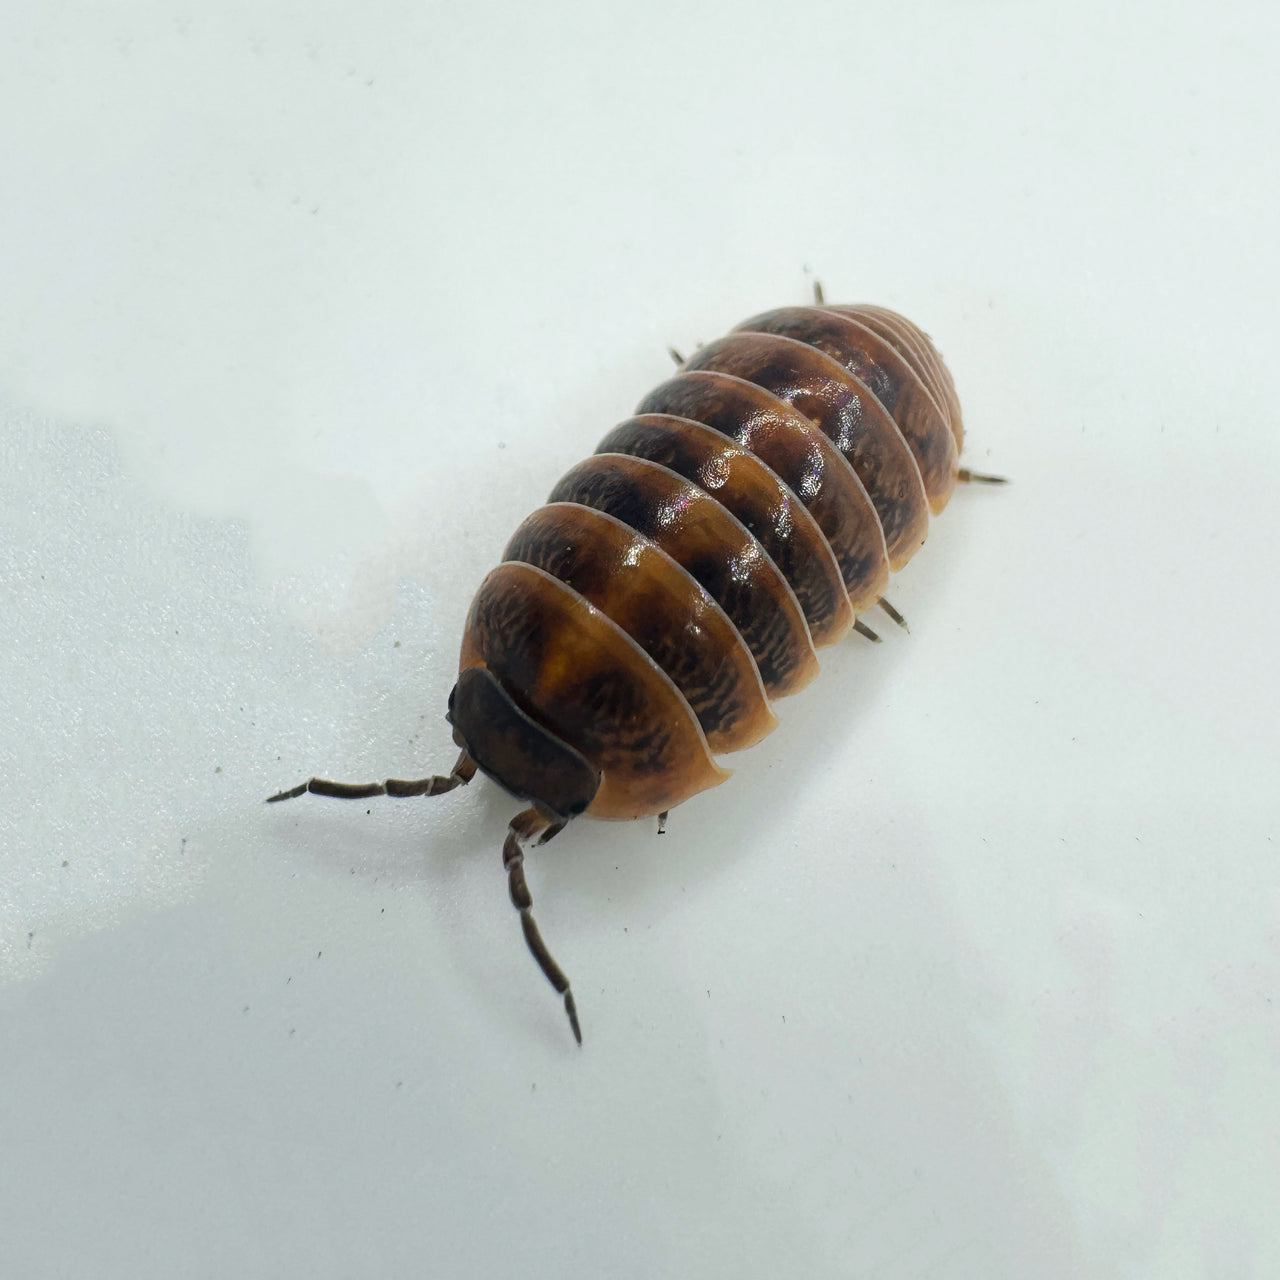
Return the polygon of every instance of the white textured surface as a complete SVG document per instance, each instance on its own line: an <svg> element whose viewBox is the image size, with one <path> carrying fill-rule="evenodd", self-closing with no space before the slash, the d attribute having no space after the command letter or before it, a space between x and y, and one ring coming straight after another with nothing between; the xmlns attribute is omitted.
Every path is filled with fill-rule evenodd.
<svg viewBox="0 0 1280 1280"><path fill-rule="evenodd" d="M571 1276L1262 1277L1280 1273L1280 950L1277 626L1277 181L1274 5L940 5L538 6L62 5L8 4L0 96L0 774L0 1236L4 1275L123 1277ZM578 990L587 1044L577 1051L507 904L498 847L513 805L487 784L434 801L262 806L263 795L315 772L354 780L442 769L453 757L441 716L469 596L519 518L669 368L663 345L692 346L759 309L804 299L814 273L834 298L891 304L930 329L952 365L965 405L973 464L1013 475L1012 489L960 492L894 593L914 631L840 649L728 784L673 813L669 830L579 823L530 863L539 920Z"/></svg>

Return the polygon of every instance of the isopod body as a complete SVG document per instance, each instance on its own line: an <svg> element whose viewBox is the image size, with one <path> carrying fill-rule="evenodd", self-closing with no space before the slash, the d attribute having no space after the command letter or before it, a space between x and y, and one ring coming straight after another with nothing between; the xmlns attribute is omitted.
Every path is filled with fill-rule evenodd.
<svg viewBox="0 0 1280 1280"><path fill-rule="evenodd" d="M525 845L546 842L577 815L620 820L660 815L729 776L717 758L755 744L776 725L772 702L804 687L818 672L816 649L839 642L883 596L889 579L918 550L959 480L977 478L958 466L964 433L954 383L928 336L902 316L875 306L829 306L817 302L756 315L716 342L701 347L553 487L546 503L517 527L498 566L482 581L467 617L448 718L461 756L449 776L357 786L314 779L271 800L312 792L339 797L438 794L471 780L477 768L531 806L514 819L503 850L510 891L532 953L564 1000L575 1035L581 1040L570 984L541 942L523 869Z"/></svg>

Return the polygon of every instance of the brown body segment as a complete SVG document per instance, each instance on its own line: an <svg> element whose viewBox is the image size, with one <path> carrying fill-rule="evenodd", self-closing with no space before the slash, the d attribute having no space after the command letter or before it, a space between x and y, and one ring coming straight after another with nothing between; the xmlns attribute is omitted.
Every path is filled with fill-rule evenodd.
<svg viewBox="0 0 1280 1280"><path fill-rule="evenodd" d="M797 496L760 459L715 430L691 419L650 413L632 418L618 426L597 445L596 453L623 453L657 462L693 482L723 505L756 539L792 587L806 617L815 647L832 643L846 635L854 621L838 564L816 521Z"/></svg>
<svg viewBox="0 0 1280 1280"><path fill-rule="evenodd" d="M537 510L520 525L504 552L504 560L530 563L565 583L624 630L673 681L695 713L713 753L733 752L753 745L777 726L755 663L738 632L711 597L690 574L655 545L617 519L593 508L558 502Z"/></svg>
<svg viewBox="0 0 1280 1280"><path fill-rule="evenodd" d="M508 561L486 576L468 614L458 670L486 666L519 704L602 771L601 783L587 812L592 817L623 820L664 811L730 776L714 762L696 717L672 681L622 629L554 576L527 564Z"/></svg>
<svg viewBox="0 0 1280 1280"><path fill-rule="evenodd" d="M686 418L705 424L755 455L795 493L813 516L837 561L854 614L871 608L887 588L890 566L882 527L864 486L839 450L808 418L760 386L729 374L697 371L682 373L659 386L640 403L639 414L661 413Z"/></svg>
<svg viewBox="0 0 1280 1280"><path fill-rule="evenodd" d="M900 568L923 542L928 532L929 507L918 465L895 422L870 390L824 353L799 341L771 334L735 333L699 349L684 366L688 369L707 369L732 374L765 388L812 420L849 461L870 497L882 526L892 569Z"/></svg>
<svg viewBox="0 0 1280 1280"><path fill-rule="evenodd" d="M951 374L929 336L904 317L886 308L862 304L850 306L836 306L828 309L851 317L874 331L896 348L923 379L946 417L956 442L957 454L963 447L964 430L959 400Z"/></svg>
<svg viewBox="0 0 1280 1280"><path fill-rule="evenodd" d="M709 495L674 471L644 459L618 454L596 454L568 472L554 488L548 501L577 503L607 512L649 539L681 565L711 594L738 630L754 658L767 693L773 698L791 694L809 682L817 674L817 661L802 610L785 578L743 526Z"/></svg>
<svg viewBox="0 0 1280 1280"><path fill-rule="evenodd" d="M787 307L761 314L737 326L736 332L763 332L791 338L822 351L869 388L895 421L917 463L933 514L941 512L954 489L958 467L956 444L948 420L924 381L894 346L870 328L844 313L820 307Z"/></svg>

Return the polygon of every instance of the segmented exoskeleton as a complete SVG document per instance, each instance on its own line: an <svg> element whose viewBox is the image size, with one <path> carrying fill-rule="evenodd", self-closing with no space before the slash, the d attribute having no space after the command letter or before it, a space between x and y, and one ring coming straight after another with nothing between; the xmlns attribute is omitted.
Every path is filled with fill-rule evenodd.
<svg viewBox="0 0 1280 1280"><path fill-rule="evenodd" d="M964 428L952 378L928 337L902 316L875 306L826 306L818 289L813 306L783 308L756 316L692 356L601 441L594 455L571 470L509 540L502 563L484 579L470 609L448 715L461 756L449 776L359 786L314 779L270 798L274 802L310 792L340 798L442 794L483 772L530 805L512 821L502 855L529 948L564 1002L576 1039L582 1040L570 985L539 936L522 864L527 843L545 843L578 814L613 820L658 815L660 832L668 810L729 776L715 758L755 744L777 724L770 703L805 686L819 670L814 649L837 642L855 628L876 639L857 615L877 605L902 622L883 596L889 579L919 548L959 480L996 480L959 467Z"/></svg>

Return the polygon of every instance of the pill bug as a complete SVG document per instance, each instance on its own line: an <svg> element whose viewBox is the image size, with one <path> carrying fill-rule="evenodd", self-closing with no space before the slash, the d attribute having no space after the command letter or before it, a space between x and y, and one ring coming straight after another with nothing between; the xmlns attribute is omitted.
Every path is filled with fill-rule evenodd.
<svg viewBox="0 0 1280 1280"><path fill-rule="evenodd" d="M523 865L525 848L546 843L577 815L620 820L657 815L661 834L669 810L729 776L715 758L755 744L777 724L770 703L803 688L818 671L815 649L838 642L854 629L878 638L857 616L876 605L906 626L883 595L891 573L907 564L959 481L1001 482L958 466L964 431L954 381L927 334L893 311L874 306L828 306L817 286L813 305L786 307L755 316L686 360L673 351L678 372L643 398L634 415L606 434L593 455L570 470L509 540L501 562L482 582L469 611L446 718L461 754L448 776L347 785L316 778L270 797L269 804L308 793L347 799L441 795L470 781L479 769L529 806L511 821L502 852L509 888L530 952L563 1001L576 1041L582 1034L570 983L539 935Z"/></svg>

